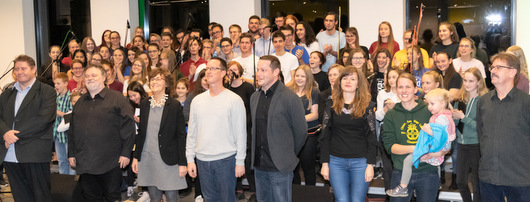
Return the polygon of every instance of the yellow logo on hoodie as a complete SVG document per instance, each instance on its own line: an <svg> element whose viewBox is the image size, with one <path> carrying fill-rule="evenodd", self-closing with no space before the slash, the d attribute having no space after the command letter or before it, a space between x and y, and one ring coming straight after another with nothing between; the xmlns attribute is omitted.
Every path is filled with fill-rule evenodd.
<svg viewBox="0 0 530 202"><path fill-rule="evenodd" d="M420 129L421 131L421 125L418 121L414 120L407 120L401 127L401 134L406 136L407 138L407 143L412 144L416 144L419 134Z"/></svg>

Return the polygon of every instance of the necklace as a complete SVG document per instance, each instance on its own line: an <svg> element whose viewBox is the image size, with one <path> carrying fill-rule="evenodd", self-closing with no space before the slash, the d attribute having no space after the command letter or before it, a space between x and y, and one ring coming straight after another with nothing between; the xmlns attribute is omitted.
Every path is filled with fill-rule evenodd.
<svg viewBox="0 0 530 202"><path fill-rule="evenodd" d="M168 95L166 94L165 93L163 98L159 100L155 100L154 97L154 95L150 97L150 106L153 108L159 107L163 107L165 103L168 98Z"/></svg>

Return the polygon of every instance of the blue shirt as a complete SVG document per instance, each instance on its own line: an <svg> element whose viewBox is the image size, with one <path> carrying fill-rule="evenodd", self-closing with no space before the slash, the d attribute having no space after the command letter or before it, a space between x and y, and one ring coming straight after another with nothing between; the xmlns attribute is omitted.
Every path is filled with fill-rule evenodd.
<svg viewBox="0 0 530 202"><path fill-rule="evenodd" d="M285 50L287 52L289 52L296 56L296 52L299 50L302 50L303 52L302 58L305 64L309 64L309 55L305 48L301 46L295 45L295 46L292 50L288 50L286 47ZM300 65L303 65L301 64L300 63L299 61L299 64Z"/></svg>
<svg viewBox="0 0 530 202"><path fill-rule="evenodd" d="M14 87L17 91L17 93L15 101L15 106L14 110L15 114L14 115L16 116L19 109L26 95L27 95L31 88L34 84L36 80L36 78L34 78L31 82L29 86L24 89L21 88L19 81L15 83ZM15 144L11 144L9 148L5 157L4 161L9 162L18 163L18 161L16 157L15 148ZM13 129L14 129L14 124L12 125Z"/></svg>

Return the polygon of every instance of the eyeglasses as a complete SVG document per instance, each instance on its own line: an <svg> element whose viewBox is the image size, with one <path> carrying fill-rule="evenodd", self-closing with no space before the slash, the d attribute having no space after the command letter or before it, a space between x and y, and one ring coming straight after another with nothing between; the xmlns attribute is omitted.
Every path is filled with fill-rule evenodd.
<svg viewBox="0 0 530 202"><path fill-rule="evenodd" d="M459 45L460 48L471 48L471 45Z"/></svg>
<svg viewBox="0 0 530 202"><path fill-rule="evenodd" d="M159 51L156 50L150 50L152 51L148 51L148 53L155 53Z"/></svg>
<svg viewBox="0 0 530 202"><path fill-rule="evenodd" d="M360 60L364 59L364 57L353 57L352 60Z"/></svg>
<svg viewBox="0 0 530 202"><path fill-rule="evenodd" d="M513 67L505 66L497 65L493 65L489 67L490 72L491 71L495 69L514 69Z"/></svg>
<svg viewBox="0 0 530 202"><path fill-rule="evenodd" d="M222 45L221 48L227 48L231 47L231 45Z"/></svg>
<svg viewBox="0 0 530 202"><path fill-rule="evenodd" d="M215 31L217 32L212 32L212 34L217 35L215 34L220 34L222 32L220 31Z"/></svg>
<svg viewBox="0 0 530 202"><path fill-rule="evenodd" d="M208 71L219 70L223 70L224 72L225 69L218 67L206 67L205 69Z"/></svg>

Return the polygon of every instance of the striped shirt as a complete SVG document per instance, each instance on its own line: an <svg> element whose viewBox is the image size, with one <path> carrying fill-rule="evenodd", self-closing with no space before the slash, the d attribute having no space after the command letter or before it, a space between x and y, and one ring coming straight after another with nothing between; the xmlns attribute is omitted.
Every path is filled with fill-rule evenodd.
<svg viewBox="0 0 530 202"><path fill-rule="evenodd" d="M57 102L56 100L57 105L57 109L58 111L66 113L72 110L72 106L70 102L70 91L66 91L65 95L61 97L60 93L57 93ZM58 126L61 122L63 118L57 114L56 119L54 126L53 135L54 133L54 138L58 139L60 143L67 143L66 131L64 132L57 132L57 128Z"/></svg>

